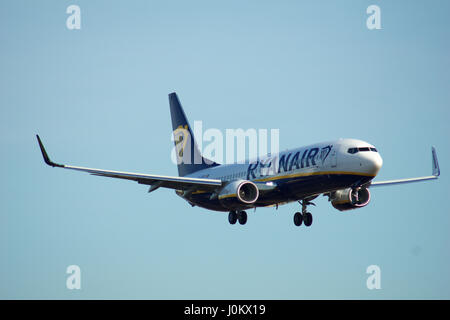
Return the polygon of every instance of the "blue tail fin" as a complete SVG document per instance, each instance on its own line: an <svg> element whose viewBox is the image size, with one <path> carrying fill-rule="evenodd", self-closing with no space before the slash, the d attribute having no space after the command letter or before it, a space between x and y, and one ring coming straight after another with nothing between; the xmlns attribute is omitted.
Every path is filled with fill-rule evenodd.
<svg viewBox="0 0 450 320"><path fill-rule="evenodd" d="M169 100L172 123L177 160L179 176L185 176L200 170L215 166L219 165L218 164L208 159L204 158L199 150L191 129L177 95L175 92L169 94Z"/></svg>

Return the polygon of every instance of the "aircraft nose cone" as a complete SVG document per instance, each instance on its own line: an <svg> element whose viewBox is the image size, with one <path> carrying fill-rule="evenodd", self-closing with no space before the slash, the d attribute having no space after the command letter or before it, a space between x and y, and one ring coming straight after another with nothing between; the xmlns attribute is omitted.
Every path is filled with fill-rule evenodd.
<svg viewBox="0 0 450 320"><path fill-rule="evenodd" d="M367 169L368 173L374 175L374 176L378 173L382 166L383 162L381 156L377 153L372 153L370 159L368 159Z"/></svg>

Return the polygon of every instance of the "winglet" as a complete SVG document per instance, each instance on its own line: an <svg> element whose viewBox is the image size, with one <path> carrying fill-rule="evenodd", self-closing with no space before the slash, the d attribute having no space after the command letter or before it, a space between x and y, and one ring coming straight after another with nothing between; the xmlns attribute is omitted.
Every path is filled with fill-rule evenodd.
<svg viewBox="0 0 450 320"><path fill-rule="evenodd" d="M433 176L438 177L440 174L440 170L437 157L436 151L435 147L432 147L432 172Z"/></svg>
<svg viewBox="0 0 450 320"><path fill-rule="evenodd" d="M36 135L39 145L42 155L46 164L53 167L64 167L64 165L58 164L51 161L48 155L40 138L39 135Z"/></svg>

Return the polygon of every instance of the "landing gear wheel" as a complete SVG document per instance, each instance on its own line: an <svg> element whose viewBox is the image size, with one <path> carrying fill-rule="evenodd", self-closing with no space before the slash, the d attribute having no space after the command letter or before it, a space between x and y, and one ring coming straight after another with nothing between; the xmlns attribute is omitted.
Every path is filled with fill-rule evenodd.
<svg viewBox="0 0 450 320"><path fill-rule="evenodd" d="M238 218L236 212L232 211L229 212L228 220L230 224L234 225L237 221Z"/></svg>
<svg viewBox="0 0 450 320"><path fill-rule="evenodd" d="M245 211L240 211L238 214L238 218L239 222L241 225L245 225L247 221L247 215Z"/></svg>
<svg viewBox="0 0 450 320"><path fill-rule="evenodd" d="M294 222L295 226L301 226L301 225L303 221L303 217L301 213L300 212L296 212L294 215Z"/></svg>
<svg viewBox="0 0 450 320"><path fill-rule="evenodd" d="M309 225L310 227L313 221L313 217L311 213L310 212L306 212L303 216L303 219L305 226L309 227Z"/></svg>

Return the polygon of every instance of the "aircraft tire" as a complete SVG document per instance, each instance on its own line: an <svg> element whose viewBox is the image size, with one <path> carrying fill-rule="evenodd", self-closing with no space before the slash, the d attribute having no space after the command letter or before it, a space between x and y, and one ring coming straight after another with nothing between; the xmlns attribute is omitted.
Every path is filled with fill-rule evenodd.
<svg viewBox="0 0 450 320"><path fill-rule="evenodd" d="M237 221L238 218L236 212L232 211L230 211L228 216L228 220L231 225L234 225Z"/></svg>
<svg viewBox="0 0 450 320"><path fill-rule="evenodd" d="M296 227L301 226L301 225L303 221L303 217L301 213L300 212L296 212L294 215L294 223Z"/></svg>
<svg viewBox="0 0 450 320"><path fill-rule="evenodd" d="M244 211L240 211L238 215L238 219L240 224L243 225L245 225L247 221L247 213Z"/></svg>
<svg viewBox="0 0 450 320"><path fill-rule="evenodd" d="M305 226L309 227L310 226L311 226L313 221L313 217L311 213L310 212L306 212L304 215L303 219L304 221Z"/></svg>

